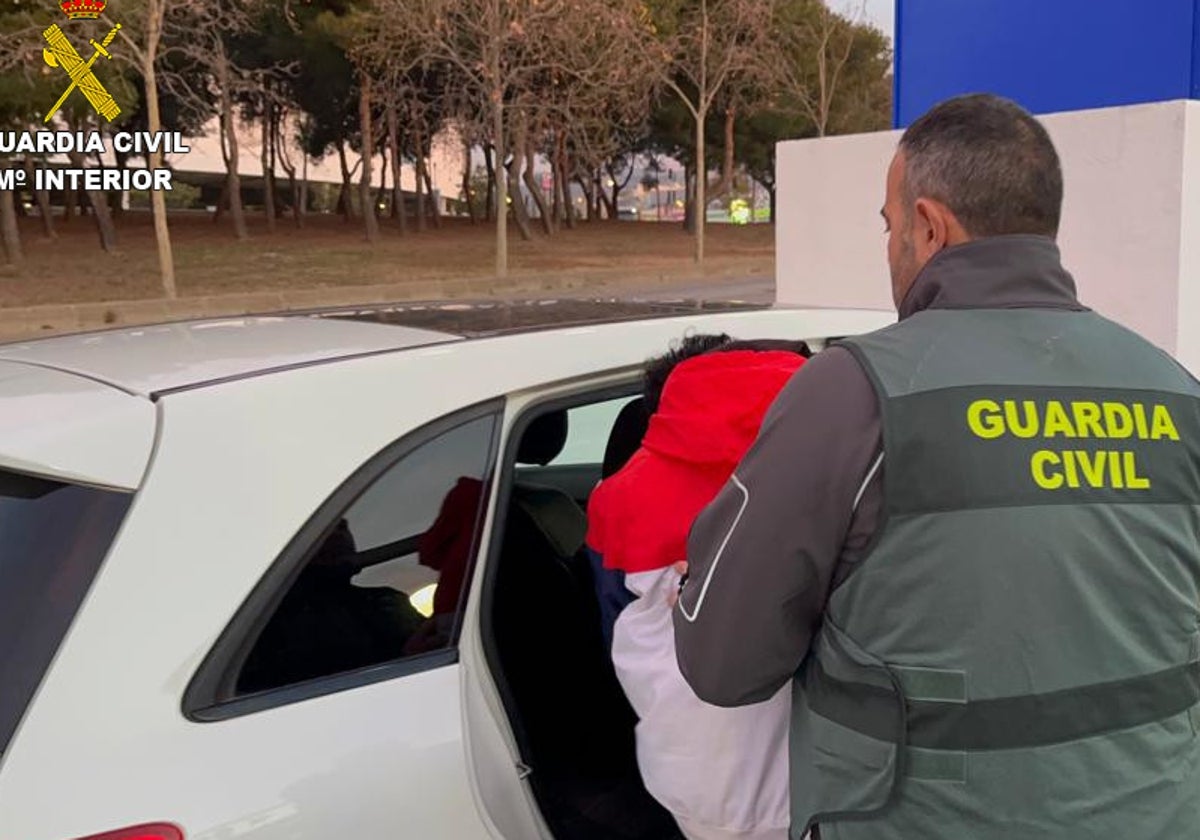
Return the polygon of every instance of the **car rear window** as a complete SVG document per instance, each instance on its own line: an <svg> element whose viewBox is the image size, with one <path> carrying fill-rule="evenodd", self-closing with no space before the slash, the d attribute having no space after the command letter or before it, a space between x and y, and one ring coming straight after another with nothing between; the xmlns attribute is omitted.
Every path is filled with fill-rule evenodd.
<svg viewBox="0 0 1200 840"><path fill-rule="evenodd" d="M0 754L6 749L29 702L36 691L100 565L129 506L131 494L79 486L0 470Z"/></svg>

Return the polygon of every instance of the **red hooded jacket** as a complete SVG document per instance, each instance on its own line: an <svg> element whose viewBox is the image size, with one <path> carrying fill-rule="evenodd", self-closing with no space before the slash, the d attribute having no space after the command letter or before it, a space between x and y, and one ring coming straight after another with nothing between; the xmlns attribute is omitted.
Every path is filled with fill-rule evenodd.
<svg viewBox="0 0 1200 840"><path fill-rule="evenodd" d="M641 446L622 469L599 484L588 503L588 545L602 556L605 568L635 573L659 569L686 558L687 535L696 516L717 495L755 439L767 410L785 384L806 360L801 356L787 351L740 351L710 352L681 362L669 375L661 396L658 411L652 416Z"/></svg>

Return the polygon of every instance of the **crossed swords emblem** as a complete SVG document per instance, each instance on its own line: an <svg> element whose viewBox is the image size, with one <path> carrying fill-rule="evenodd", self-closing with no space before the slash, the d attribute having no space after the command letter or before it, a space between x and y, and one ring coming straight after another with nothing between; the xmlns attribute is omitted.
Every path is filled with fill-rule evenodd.
<svg viewBox="0 0 1200 840"><path fill-rule="evenodd" d="M115 25L100 43L91 38L90 43L96 50L86 63L56 23L42 33L49 47L43 49L43 58L48 65L62 67L70 78L71 83L43 120L47 124L63 105L70 94L78 87L96 111L110 122L120 113L120 108L91 69L96 60L101 56L111 60L112 56L107 49L121 28L120 24Z"/></svg>

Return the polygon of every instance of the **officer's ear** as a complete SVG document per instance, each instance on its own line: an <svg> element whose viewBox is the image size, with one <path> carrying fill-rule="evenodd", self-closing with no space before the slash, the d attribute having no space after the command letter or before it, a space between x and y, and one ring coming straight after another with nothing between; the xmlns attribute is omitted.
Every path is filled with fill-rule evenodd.
<svg viewBox="0 0 1200 840"><path fill-rule="evenodd" d="M927 259L950 245L955 244L956 232L960 227L949 208L940 202L929 198L918 198L914 205L914 223L913 228L914 244L918 255Z"/></svg>

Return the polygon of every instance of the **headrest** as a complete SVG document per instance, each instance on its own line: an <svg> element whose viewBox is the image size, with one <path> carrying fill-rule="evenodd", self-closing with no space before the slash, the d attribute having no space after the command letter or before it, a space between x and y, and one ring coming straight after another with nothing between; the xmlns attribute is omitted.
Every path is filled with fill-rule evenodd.
<svg viewBox="0 0 1200 840"><path fill-rule="evenodd" d="M640 447L648 426L649 418L644 398L638 397L625 405L617 416L610 432L603 459L601 478L607 478L619 471Z"/></svg>
<svg viewBox="0 0 1200 840"><path fill-rule="evenodd" d="M544 414L536 418L524 431L518 448L517 463L545 466L560 454L566 443L568 428L567 411L564 409Z"/></svg>

